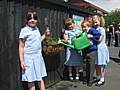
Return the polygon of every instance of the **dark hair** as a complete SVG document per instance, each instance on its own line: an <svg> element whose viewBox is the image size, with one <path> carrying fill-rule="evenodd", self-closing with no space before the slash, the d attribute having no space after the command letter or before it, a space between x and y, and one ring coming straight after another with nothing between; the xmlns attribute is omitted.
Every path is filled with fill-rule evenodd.
<svg viewBox="0 0 120 90"><path fill-rule="evenodd" d="M66 30L69 29L69 26L75 23L73 19L69 18L67 20L66 18L65 25L66 26L64 26Z"/></svg>
<svg viewBox="0 0 120 90"><path fill-rule="evenodd" d="M28 21L33 18L33 19L38 20L39 20L36 12L28 12L26 16L26 21Z"/></svg>

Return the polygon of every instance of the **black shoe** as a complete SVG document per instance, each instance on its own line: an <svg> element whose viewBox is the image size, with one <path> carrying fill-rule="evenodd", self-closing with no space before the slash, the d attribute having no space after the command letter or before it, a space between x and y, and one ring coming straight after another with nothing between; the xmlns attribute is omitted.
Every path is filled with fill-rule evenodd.
<svg viewBox="0 0 120 90"><path fill-rule="evenodd" d="M85 80L84 79L83 84L87 84L87 81Z"/></svg>
<svg viewBox="0 0 120 90"><path fill-rule="evenodd" d="M92 86L93 82L91 81L90 80L87 84L87 86Z"/></svg>
<svg viewBox="0 0 120 90"><path fill-rule="evenodd" d="M95 79L97 78L93 79L93 83L99 82L101 80L99 79Z"/></svg>
<svg viewBox="0 0 120 90"><path fill-rule="evenodd" d="M105 80L104 82L100 81L98 82L94 85L99 87L105 84ZM99 84L99 82L100 82L100 83Z"/></svg>

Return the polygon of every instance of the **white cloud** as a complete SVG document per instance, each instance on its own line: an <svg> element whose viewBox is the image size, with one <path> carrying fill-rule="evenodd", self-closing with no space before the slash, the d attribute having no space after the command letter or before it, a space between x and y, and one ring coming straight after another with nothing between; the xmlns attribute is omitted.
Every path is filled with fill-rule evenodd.
<svg viewBox="0 0 120 90"><path fill-rule="evenodd" d="M89 1L95 4L96 5L97 5L102 8L108 11L115 10L116 8L120 8L120 0L86 0L84 1Z"/></svg>

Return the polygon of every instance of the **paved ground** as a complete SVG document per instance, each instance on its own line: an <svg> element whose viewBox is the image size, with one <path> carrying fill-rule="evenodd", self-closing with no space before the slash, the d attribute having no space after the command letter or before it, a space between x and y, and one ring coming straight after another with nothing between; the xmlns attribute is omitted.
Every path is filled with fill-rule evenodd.
<svg viewBox="0 0 120 90"><path fill-rule="evenodd" d="M107 68L105 80L105 84L102 86L101 87L97 87L93 84L91 87L86 85L83 85L81 81L76 82L66 81L60 81L60 82L56 84L51 87L50 87L46 90L120 90L120 64L119 66L118 61L120 61L120 58L118 56L118 52L120 48L116 47L111 47L109 48L110 56L110 62Z"/></svg>

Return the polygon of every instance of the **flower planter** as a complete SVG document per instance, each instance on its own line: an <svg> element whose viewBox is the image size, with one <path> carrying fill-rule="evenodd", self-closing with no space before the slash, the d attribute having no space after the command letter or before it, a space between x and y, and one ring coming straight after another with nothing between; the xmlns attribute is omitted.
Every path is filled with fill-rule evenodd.
<svg viewBox="0 0 120 90"><path fill-rule="evenodd" d="M64 46L59 44L55 45L44 45L43 48L43 55L46 56L52 56L58 54L63 51L64 51Z"/></svg>

